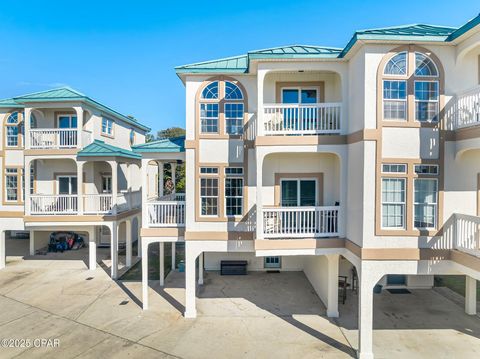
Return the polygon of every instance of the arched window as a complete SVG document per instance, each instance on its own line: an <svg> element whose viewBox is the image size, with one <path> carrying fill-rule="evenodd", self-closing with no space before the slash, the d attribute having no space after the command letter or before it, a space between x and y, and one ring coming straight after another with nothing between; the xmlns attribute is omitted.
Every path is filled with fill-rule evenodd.
<svg viewBox="0 0 480 359"><path fill-rule="evenodd" d="M402 52L392 57L388 62L385 67L384 74L387 75L397 75L401 76L407 74L407 52Z"/></svg>
<svg viewBox="0 0 480 359"><path fill-rule="evenodd" d="M219 85L218 81L217 81L210 83L202 92L202 98L205 99L218 99L219 95Z"/></svg>
<svg viewBox="0 0 480 359"><path fill-rule="evenodd" d="M233 82L226 81L225 84L225 99L239 100L243 99L243 95L239 87L232 83Z"/></svg>
<svg viewBox="0 0 480 359"><path fill-rule="evenodd" d="M132 128L130 131L129 139L130 141L130 145L133 146L135 142L135 132Z"/></svg>
<svg viewBox="0 0 480 359"><path fill-rule="evenodd" d="M19 112L15 111L8 116L5 124L6 126L6 147L19 147L19 139L21 131L20 132L21 124L21 115Z"/></svg>
<svg viewBox="0 0 480 359"><path fill-rule="evenodd" d="M243 131L245 107L245 97L240 87L233 81L224 81L216 80L207 84L201 93L199 108L200 134L213 134L224 133L230 135L241 135Z"/></svg>
<svg viewBox="0 0 480 359"><path fill-rule="evenodd" d="M403 51L396 54L391 57L386 64L383 73L383 120L400 121L438 122L439 106L439 82L438 78L439 74L438 67L430 57L423 53L419 52L414 52L416 62L408 61L409 55L413 56L412 52ZM414 118L408 119L409 107L415 107ZM407 93L413 93L414 97L408 97Z"/></svg>
<svg viewBox="0 0 480 359"><path fill-rule="evenodd" d="M415 54L415 76L419 76L436 77L438 76L438 71L436 66L434 62L428 57L425 54L417 52Z"/></svg>

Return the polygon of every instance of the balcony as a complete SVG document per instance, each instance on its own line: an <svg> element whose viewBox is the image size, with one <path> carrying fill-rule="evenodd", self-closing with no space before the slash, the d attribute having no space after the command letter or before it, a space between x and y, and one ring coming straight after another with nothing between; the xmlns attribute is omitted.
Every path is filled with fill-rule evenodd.
<svg viewBox="0 0 480 359"><path fill-rule="evenodd" d="M115 205L112 194L86 194L81 196L83 207L83 214L88 215L113 215L141 207L141 191L131 191L133 192L118 193ZM29 215L79 215L79 199L79 195L53 195L33 194L29 196L30 200L30 211Z"/></svg>
<svg viewBox="0 0 480 359"><path fill-rule="evenodd" d="M45 129L29 129L29 141L27 144L27 149L34 149L38 150L53 149L57 150L64 149L72 149L81 147L78 142L78 129L73 128L53 128ZM84 130L82 133L82 146L84 147L92 142L92 133Z"/></svg>
<svg viewBox="0 0 480 359"><path fill-rule="evenodd" d="M457 129L465 128L480 125L480 85L469 90L464 92L457 95L457 99L453 109L454 113L454 128Z"/></svg>
<svg viewBox="0 0 480 359"><path fill-rule="evenodd" d="M454 219L455 217L454 228L454 248L462 252L473 255L473 256L480 257L480 217L468 215L460 214L456 213Z"/></svg>
<svg viewBox="0 0 480 359"><path fill-rule="evenodd" d="M314 104L266 104L263 106L264 110L263 115L263 123L262 123L264 135L309 135L338 134L341 130L341 103L318 103Z"/></svg>
<svg viewBox="0 0 480 359"><path fill-rule="evenodd" d="M337 237L339 234L338 226L339 206L321 207L275 207L263 208L263 232L265 239L303 238Z"/></svg>
<svg viewBox="0 0 480 359"><path fill-rule="evenodd" d="M149 200L146 206L148 217L148 227L152 228L159 227L185 227L185 193L174 194L176 193Z"/></svg>

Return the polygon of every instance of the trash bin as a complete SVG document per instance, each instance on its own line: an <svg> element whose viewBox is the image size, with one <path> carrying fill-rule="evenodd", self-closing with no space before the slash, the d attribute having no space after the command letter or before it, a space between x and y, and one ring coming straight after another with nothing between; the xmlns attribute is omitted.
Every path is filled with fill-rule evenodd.
<svg viewBox="0 0 480 359"><path fill-rule="evenodd" d="M378 284L374 286L373 292L376 294L381 294L383 286Z"/></svg>
<svg viewBox="0 0 480 359"><path fill-rule="evenodd" d="M179 272L184 272L185 270L185 264L183 260L181 260L178 265L178 268Z"/></svg>

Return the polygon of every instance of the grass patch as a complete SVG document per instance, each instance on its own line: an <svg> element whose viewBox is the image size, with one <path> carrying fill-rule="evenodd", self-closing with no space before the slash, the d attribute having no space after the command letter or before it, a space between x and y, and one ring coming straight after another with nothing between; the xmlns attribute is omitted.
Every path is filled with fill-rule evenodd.
<svg viewBox="0 0 480 359"><path fill-rule="evenodd" d="M148 276L149 280L159 280L159 262L159 247L158 243L149 245L148 264ZM141 281L142 277L142 259L139 261L120 278L121 280L132 281ZM165 276L170 272L171 268L172 259L171 254L171 243L165 243L164 247L165 251L165 259L164 264ZM182 260L184 260L184 245L177 242L176 247L176 265L178 268L178 263Z"/></svg>
<svg viewBox="0 0 480 359"><path fill-rule="evenodd" d="M436 275L434 282L436 287L446 287L457 293L464 297L465 297L465 276L459 275ZM477 280L477 300L480 300L480 285Z"/></svg>

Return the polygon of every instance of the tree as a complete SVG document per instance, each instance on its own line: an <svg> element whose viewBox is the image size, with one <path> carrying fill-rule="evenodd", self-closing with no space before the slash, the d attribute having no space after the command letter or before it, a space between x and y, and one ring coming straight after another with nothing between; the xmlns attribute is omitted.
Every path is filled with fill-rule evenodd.
<svg viewBox="0 0 480 359"><path fill-rule="evenodd" d="M157 134L157 138L160 139L164 139L177 137L184 136L186 132L185 133L185 129L178 127L171 127L166 129L158 131Z"/></svg>

